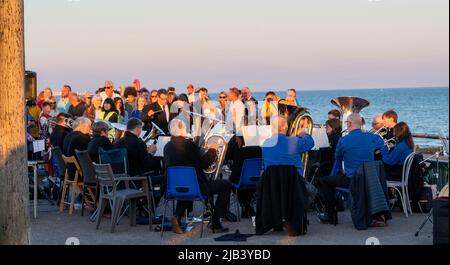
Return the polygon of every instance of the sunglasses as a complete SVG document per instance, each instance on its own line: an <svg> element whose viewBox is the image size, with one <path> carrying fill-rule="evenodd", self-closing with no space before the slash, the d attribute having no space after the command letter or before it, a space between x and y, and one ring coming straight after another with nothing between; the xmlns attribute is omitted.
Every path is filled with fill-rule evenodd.
<svg viewBox="0 0 450 265"><path fill-rule="evenodd" d="M218 98L222 99L226 99L228 97L224 96L221 96Z"/></svg>
<svg viewBox="0 0 450 265"><path fill-rule="evenodd" d="M151 96L151 98L157 98L156 94L155 96Z"/></svg>
<svg viewBox="0 0 450 265"><path fill-rule="evenodd" d="M113 87L109 86L107 87L104 88L106 89L111 89Z"/></svg>

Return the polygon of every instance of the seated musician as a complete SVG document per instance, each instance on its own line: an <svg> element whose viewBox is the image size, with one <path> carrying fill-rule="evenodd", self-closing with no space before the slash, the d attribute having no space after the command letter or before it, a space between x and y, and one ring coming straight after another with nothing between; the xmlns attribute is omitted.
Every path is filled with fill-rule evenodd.
<svg viewBox="0 0 450 265"><path fill-rule="evenodd" d="M374 161L374 154L376 149L381 149L383 146L383 141L380 137L368 132L362 132L362 119L360 115L356 113L352 113L348 117L346 122L349 134L340 139L337 145L336 150L335 159L344 162L345 174L334 176L327 176L320 178L319 183L321 191L323 195L326 212L318 215L319 220L323 223L331 223L335 225L337 224L337 212L335 202L335 187L345 188L349 188L350 180L361 165L366 162ZM383 220L376 220L381 222Z"/></svg>
<svg viewBox="0 0 450 265"><path fill-rule="evenodd" d="M375 133L379 131L380 129L384 127L383 115L382 114L378 114L374 116L372 122L372 130L371 128L370 132Z"/></svg>
<svg viewBox="0 0 450 265"><path fill-rule="evenodd" d="M229 228L224 228L221 223L220 218L224 218L229 204L231 188L231 184L227 181L221 180L217 180L211 181L207 179L203 171L209 167L215 159L218 147L217 143L211 145L206 153L203 155L201 148L195 144L192 140L186 138L187 134L187 127L185 123L178 119L173 119L170 124L170 132L172 136L171 141L164 147L164 161L166 169L172 166L188 166L195 167L197 172L197 176L202 193L208 196L212 200L214 195L218 195L213 207L212 222L212 229L216 232L227 232ZM173 231L179 234L184 232L180 227L180 222L185 212L193 204L185 201L178 201L176 208L176 216L172 219Z"/></svg>
<svg viewBox="0 0 450 265"><path fill-rule="evenodd" d="M403 165L407 156L413 152L414 148L414 143L413 138L408 125L404 122L400 122L394 126L393 131L394 136L397 143L394 148L389 150L385 145L381 150L382 160L384 164L386 175L387 180L396 181L402 181L402 175Z"/></svg>
<svg viewBox="0 0 450 265"><path fill-rule="evenodd" d="M342 125L340 120L336 119L326 120L325 126L328 139L330 146L329 148L325 148L321 150L320 157L320 168L323 176L328 176L331 172L335 159L335 153L338 142L342 136Z"/></svg>
<svg viewBox="0 0 450 265"><path fill-rule="evenodd" d="M127 130L122 138L121 138L115 143L114 148L125 148L127 152L129 167L129 175L132 177L142 175L147 175L150 171L159 172L160 168L159 162L153 155L156 151L156 145L151 145L147 146L143 140L139 138L142 132L143 125L142 121L136 118L131 118L127 123ZM153 184L159 184L154 182L159 182L156 177L154 178L152 177Z"/></svg>
<svg viewBox="0 0 450 265"><path fill-rule="evenodd" d="M62 151L65 156L68 157L75 156L75 149L82 151L87 150L88 145L90 141L91 123L89 119L84 117L80 117L75 120L73 132L67 134L64 139Z"/></svg>
<svg viewBox="0 0 450 265"><path fill-rule="evenodd" d="M385 140L388 140L393 138L394 137L393 130L394 126L396 125L398 120L398 116L396 112L393 110L389 110L384 113L382 117L384 124L385 128L386 126L387 132L383 135L382 135Z"/></svg>
<svg viewBox="0 0 450 265"><path fill-rule="evenodd" d="M62 153L67 157L75 156L75 150L83 151L87 150L90 140L91 124L91 120L85 117L80 117L75 120L73 132L69 133L64 139ZM76 169L74 164L69 164L67 167L69 175L69 179L74 179ZM78 181L81 181L80 177Z"/></svg>
<svg viewBox="0 0 450 265"><path fill-rule="evenodd" d="M231 168L232 173L229 178L229 181L237 185L240 181L241 173L244 161L247 159L258 158L262 158L262 152L261 147L257 146L251 146L245 147L241 146L232 153L232 160L233 162ZM239 195L238 198L243 210L241 214L241 218L248 218L255 215L254 209L251 205L251 200L256 191L255 189L244 189L239 191Z"/></svg>
<svg viewBox="0 0 450 265"><path fill-rule="evenodd" d="M50 142L53 148L54 147L58 147L62 148L64 142L64 138L73 130L67 125L66 124L65 120L66 118L70 118L72 117L68 114L64 113L59 113L56 117L56 125L52 132L50 136Z"/></svg>
<svg viewBox="0 0 450 265"><path fill-rule="evenodd" d="M304 132L303 132L297 137L290 136L286 135L288 128L287 119L283 116L279 116L274 119L273 123L271 122L274 133L271 138L267 139L264 143L262 149L262 155L264 167L266 170L269 166L286 165L292 165L297 167L300 176L303 176L302 154L311 150L314 146L314 141L312 137Z"/></svg>
<svg viewBox="0 0 450 265"><path fill-rule="evenodd" d="M99 148L103 148L105 150L109 150L113 148L113 146L110 141L108 137L109 127L107 123L102 121L98 121L92 125L92 128L93 136L90 142L87 149L91 159L94 163L99 163L99 154L98 152Z"/></svg>

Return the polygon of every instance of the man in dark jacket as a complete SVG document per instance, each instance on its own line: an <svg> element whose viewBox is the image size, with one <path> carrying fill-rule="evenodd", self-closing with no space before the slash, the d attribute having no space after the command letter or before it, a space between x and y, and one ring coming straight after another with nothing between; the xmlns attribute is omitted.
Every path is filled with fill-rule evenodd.
<svg viewBox="0 0 450 265"><path fill-rule="evenodd" d="M170 131L172 137L171 141L164 147L164 160L166 169L173 166L182 166L195 167L200 188L203 194L207 195L211 200L216 193L218 196L213 210L212 221L212 229L217 232L226 232L229 230L221 225L220 219L225 217L230 198L231 184L227 181L221 180L209 181L204 174L203 170L207 168L212 164L216 157L216 150L219 148L217 143L210 146L207 152L203 155L201 148L190 139L186 138L187 132L187 127L185 123L179 119L175 119L171 122ZM172 218L173 231L176 233L183 233L179 225L182 217L186 209L190 206L189 202L183 201L178 201L176 211L176 218Z"/></svg>
<svg viewBox="0 0 450 265"><path fill-rule="evenodd" d="M108 134L109 128L108 124L102 121L101 121L94 123L92 127L93 135L93 136L89 144L87 149L92 161L98 164L99 162L99 156L98 152L99 148L103 148L105 150L109 150L113 148L112 144L108 138Z"/></svg>
<svg viewBox="0 0 450 265"><path fill-rule="evenodd" d="M91 122L88 118L80 117L75 121L74 126L74 131L70 133L65 137L62 151L64 156L69 157L75 156L75 150L83 151L87 150L90 139L90 135L89 134L91 130ZM70 180L74 178L76 167L72 164L67 166L69 173Z"/></svg>
<svg viewBox="0 0 450 265"><path fill-rule="evenodd" d="M73 130L67 126L64 119L72 117L68 114L64 113L61 113L56 116L56 125L52 132L50 136L50 142L53 148L54 147L58 147L62 148L64 142L64 138Z"/></svg>
<svg viewBox="0 0 450 265"><path fill-rule="evenodd" d="M151 171L158 171L160 167L158 160L154 158L152 154L156 153L156 146L154 145L147 146L142 139L139 138L142 132L143 125L141 121L135 118L131 118L127 124L127 130L122 138L118 140L114 146L116 148L125 148L127 151L128 160L129 164L129 173L132 177L141 175L147 173Z"/></svg>
<svg viewBox="0 0 450 265"><path fill-rule="evenodd" d="M69 108L68 113L74 117L74 118L83 117L85 112L87 108L87 106L85 102L81 101L76 93L71 93L69 97L70 104L71 104Z"/></svg>
<svg viewBox="0 0 450 265"><path fill-rule="evenodd" d="M174 118L177 113L170 113L170 109L167 103L167 91L164 89L160 89L157 94L157 101L144 107L143 111L142 109L141 119L145 124L145 129L149 131L152 127L152 122L162 130L165 134L169 133L168 123Z"/></svg>

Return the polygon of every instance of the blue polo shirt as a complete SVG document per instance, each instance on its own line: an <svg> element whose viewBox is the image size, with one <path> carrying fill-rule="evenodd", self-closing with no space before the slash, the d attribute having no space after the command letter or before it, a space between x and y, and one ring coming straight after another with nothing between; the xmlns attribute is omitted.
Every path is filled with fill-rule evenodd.
<svg viewBox="0 0 450 265"><path fill-rule="evenodd" d="M270 166L287 165L291 165L296 166L300 175L303 176L302 154L311 150L314 146L314 140L310 135L306 135L302 138L297 137L293 137L280 134L275 134L264 142L262 148L262 154L264 169Z"/></svg>
<svg viewBox="0 0 450 265"><path fill-rule="evenodd" d="M382 159L385 164L390 165L403 165L405 160L413 151L407 144L406 140L404 139L398 143L394 148L389 151L387 147L385 146L381 149Z"/></svg>
<svg viewBox="0 0 450 265"><path fill-rule="evenodd" d="M384 146L384 141L378 136L374 134L367 132L363 132L359 129L355 129L357 130L352 130L349 134L341 138L338 143L336 148L335 159L337 160L344 161L344 167L347 177L352 178L354 174L363 163L366 162L374 161L374 154L377 149L381 150Z"/></svg>

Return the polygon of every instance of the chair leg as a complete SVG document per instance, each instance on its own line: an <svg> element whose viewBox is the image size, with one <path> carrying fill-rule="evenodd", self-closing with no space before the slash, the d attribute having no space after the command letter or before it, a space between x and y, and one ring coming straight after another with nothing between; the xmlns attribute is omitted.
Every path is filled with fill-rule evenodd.
<svg viewBox="0 0 450 265"><path fill-rule="evenodd" d="M130 222L130 226L136 226L136 211L137 199L135 198L136 199L131 199L129 203L130 204L129 217Z"/></svg>
<svg viewBox="0 0 450 265"><path fill-rule="evenodd" d="M63 212L64 208L66 192L67 192L67 186L68 184L65 179L63 182L63 188L60 200L61 200L60 203L60 212Z"/></svg>
<svg viewBox="0 0 450 265"><path fill-rule="evenodd" d="M72 190L71 193L71 199L69 211L69 215L72 215L74 210L75 194L77 187L77 185L74 181L71 185Z"/></svg>
<svg viewBox="0 0 450 265"><path fill-rule="evenodd" d="M201 220L201 232L200 237L203 238L203 234L204 228L203 229L204 223L204 217L206 210L206 203L207 202L203 201L203 208Z"/></svg>
<svg viewBox="0 0 450 265"><path fill-rule="evenodd" d="M115 197L113 204L113 209L114 207L113 213L111 225L111 233L114 233L116 225L117 224L120 213L120 211L122 208L124 201L122 198L117 197L116 199Z"/></svg>
<svg viewBox="0 0 450 265"><path fill-rule="evenodd" d="M84 212L85 198L86 195L85 194L86 187L83 184L82 192L82 196L81 211L81 216L84 216Z"/></svg>
<svg viewBox="0 0 450 265"><path fill-rule="evenodd" d="M149 211L149 228L150 232L152 230L153 220L153 212L151 208ZM147 193L146 199L147 197L147 206L148 204L150 208L150 198L148 194ZM154 198L152 197L153 205L154 203ZM155 214L156 212L156 208L154 208Z"/></svg>
<svg viewBox="0 0 450 265"><path fill-rule="evenodd" d="M166 199L164 202L164 206L162 219L161 226L161 239L163 238L164 228L164 224L166 212L167 205L168 201Z"/></svg>
<svg viewBox="0 0 450 265"><path fill-rule="evenodd" d="M108 202L107 203L107 199L105 199L100 198L99 213L97 215L97 223L96 228L98 231L100 224L100 223ZM104 201L106 200L106 202Z"/></svg>

